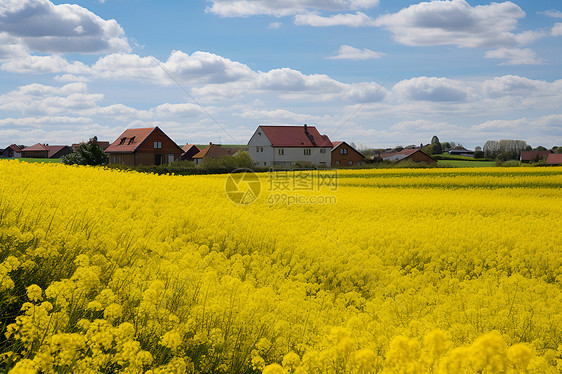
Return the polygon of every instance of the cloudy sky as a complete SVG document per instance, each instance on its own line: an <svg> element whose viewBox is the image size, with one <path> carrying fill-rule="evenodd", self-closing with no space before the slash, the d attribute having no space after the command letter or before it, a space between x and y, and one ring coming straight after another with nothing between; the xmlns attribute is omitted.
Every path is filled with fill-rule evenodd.
<svg viewBox="0 0 562 374"><path fill-rule="evenodd" d="M549 0L521 0L498 2L479 0L412 1L400 0L107 0L62 2L45 0L0 0L0 148L13 143L30 145L39 142L64 145L93 137L113 141L125 128L159 126L179 144L216 142L245 145L258 124L313 125L333 140L345 140L361 146L378 147L426 143L436 134L443 141L455 141L472 148L490 139L522 139L534 146L562 146L562 2Z"/></svg>

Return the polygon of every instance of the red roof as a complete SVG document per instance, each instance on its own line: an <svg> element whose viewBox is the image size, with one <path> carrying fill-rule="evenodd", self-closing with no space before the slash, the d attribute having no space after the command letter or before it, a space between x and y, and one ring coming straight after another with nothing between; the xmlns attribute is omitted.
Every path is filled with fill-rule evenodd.
<svg viewBox="0 0 562 374"><path fill-rule="evenodd" d="M18 145L14 144L9 145L6 149L10 148L11 149L15 152L21 152L22 147L21 149Z"/></svg>
<svg viewBox="0 0 562 374"><path fill-rule="evenodd" d="M547 164L552 165L557 165L562 164L562 154L556 154L552 153L548 155L547 160Z"/></svg>
<svg viewBox="0 0 562 374"><path fill-rule="evenodd" d="M334 149L336 148L343 143L345 142L342 141L335 141L337 142L332 142L333 147Z"/></svg>
<svg viewBox="0 0 562 374"><path fill-rule="evenodd" d="M520 161L532 161L540 159L545 159L549 156L548 155L552 153L552 151L548 150L546 151L523 151L521 152Z"/></svg>
<svg viewBox="0 0 562 374"><path fill-rule="evenodd" d="M36 144L22 149L22 151L48 151L49 149L46 145L39 143Z"/></svg>
<svg viewBox="0 0 562 374"><path fill-rule="evenodd" d="M150 128L140 128L128 129L123 132L109 147L105 149L105 152L110 153L120 152L125 153L133 153L146 139L157 127L152 127Z"/></svg>
<svg viewBox="0 0 562 374"><path fill-rule="evenodd" d="M271 143L273 147L333 147L333 146L327 135L321 135L314 126L308 126L303 126L259 126ZM308 133L312 138L309 138L305 132L305 127Z"/></svg>

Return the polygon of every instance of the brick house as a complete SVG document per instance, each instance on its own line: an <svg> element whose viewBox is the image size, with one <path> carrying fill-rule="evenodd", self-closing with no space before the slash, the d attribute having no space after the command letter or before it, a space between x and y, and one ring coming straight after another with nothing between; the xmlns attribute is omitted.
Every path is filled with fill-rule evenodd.
<svg viewBox="0 0 562 374"><path fill-rule="evenodd" d="M359 152L354 148L344 141L339 141L335 142L332 142L333 146L331 153L331 167L346 166L361 165L365 157Z"/></svg>
<svg viewBox="0 0 562 374"><path fill-rule="evenodd" d="M172 162L179 159L183 152L181 148L172 140L158 127L153 127L149 128L140 128L126 129L105 151L109 156L109 162L131 166L144 165L159 165Z"/></svg>

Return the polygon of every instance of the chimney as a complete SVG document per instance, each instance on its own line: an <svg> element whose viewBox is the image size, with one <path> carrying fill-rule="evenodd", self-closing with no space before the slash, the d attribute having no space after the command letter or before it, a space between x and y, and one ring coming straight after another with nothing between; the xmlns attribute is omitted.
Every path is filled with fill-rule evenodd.
<svg viewBox="0 0 562 374"><path fill-rule="evenodd" d="M209 142L209 145L213 145L213 143L211 142Z"/></svg>

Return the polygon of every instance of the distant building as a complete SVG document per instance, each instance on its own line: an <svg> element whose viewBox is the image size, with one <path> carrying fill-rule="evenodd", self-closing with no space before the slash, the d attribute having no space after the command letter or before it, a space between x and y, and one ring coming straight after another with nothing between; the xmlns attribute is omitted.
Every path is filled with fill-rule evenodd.
<svg viewBox="0 0 562 374"><path fill-rule="evenodd" d="M66 145L50 145L38 143L36 144L25 148L21 150L21 157L26 158L60 158L65 155L72 153L73 151L71 147Z"/></svg>
<svg viewBox="0 0 562 374"><path fill-rule="evenodd" d="M181 156L181 160L192 161L193 161L193 156L194 156L200 152L200 149L194 144L188 144L181 148L183 152Z"/></svg>
<svg viewBox="0 0 562 374"><path fill-rule="evenodd" d="M109 141L98 141L98 140L94 138L92 141L97 145L104 150L105 150L109 147L110 143ZM83 142L81 143L73 143L71 146L73 150L74 150L80 146L82 144L86 144L89 142Z"/></svg>
<svg viewBox="0 0 562 374"><path fill-rule="evenodd" d="M196 164L202 164L203 159L216 158L227 156L232 156L235 152L231 151L230 149L224 148L220 145L211 143L203 149L198 153L192 157Z"/></svg>
<svg viewBox="0 0 562 374"><path fill-rule="evenodd" d="M172 162L179 159L183 152L181 148L172 140L158 127L153 127L149 128L140 128L126 129L105 151L109 156L109 162L123 164L130 166L145 165L159 165Z"/></svg>
<svg viewBox="0 0 562 374"><path fill-rule="evenodd" d="M433 164L437 162L436 160L422 152L420 149L405 149L400 151L380 153L379 157L386 161L398 162L407 161L407 160L415 162L424 162L429 164Z"/></svg>
<svg viewBox="0 0 562 374"><path fill-rule="evenodd" d="M259 126L248 143L250 156L256 165L263 166L282 166L289 167L298 162L305 162L320 166L331 166L331 153L333 145L326 135L321 135L316 128L305 124L304 126Z"/></svg>
<svg viewBox="0 0 562 374"><path fill-rule="evenodd" d="M354 148L344 141L339 141L335 142L332 142L333 146L331 153L331 167L348 166L361 165L365 157L359 152Z"/></svg>
<svg viewBox="0 0 562 374"><path fill-rule="evenodd" d="M463 147L455 147L455 148L448 151L448 154L451 155L455 155L467 157L474 157L474 155L475 151L469 150Z"/></svg>
<svg viewBox="0 0 562 374"><path fill-rule="evenodd" d="M547 165L562 165L562 154L558 154L552 153L550 154L549 154L546 161Z"/></svg>
<svg viewBox="0 0 562 374"><path fill-rule="evenodd" d="M520 161L523 162L536 162L540 160L546 160L549 155L553 153L550 149L545 151L522 151L520 157Z"/></svg>
<svg viewBox="0 0 562 374"><path fill-rule="evenodd" d="M13 144L6 148L1 151L0 154L1 157L14 158L20 158L21 156L21 150L26 146Z"/></svg>

